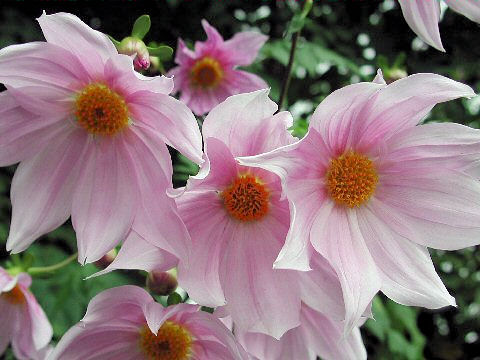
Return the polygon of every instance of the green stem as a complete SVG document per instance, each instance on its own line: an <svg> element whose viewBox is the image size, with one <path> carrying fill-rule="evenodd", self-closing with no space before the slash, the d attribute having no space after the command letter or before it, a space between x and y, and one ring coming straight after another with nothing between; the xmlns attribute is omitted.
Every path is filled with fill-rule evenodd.
<svg viewBox="0 0 480 360"><path fill-rule="evenodd" d="M70 263L78 257L77 252L69 257L62 261L56 264L48 266L42 267L32 267L27 270L28 274L33 275L31 276L46 274L50 274L64 267Z"/></svg>

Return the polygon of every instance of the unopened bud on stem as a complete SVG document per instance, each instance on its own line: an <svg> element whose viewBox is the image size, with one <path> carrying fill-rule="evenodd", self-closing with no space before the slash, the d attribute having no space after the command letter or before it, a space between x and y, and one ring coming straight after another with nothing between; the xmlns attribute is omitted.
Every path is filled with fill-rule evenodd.
<svg viewBox="0 0 480 360"><path fill-rule="evenodd" d="M147 70L150 65L150 58L149 53L147 47L143 41L137 38L133 37L127 37L122 40L118 46L119 53L124 54L131 56L134 56L134 66L136 70Z"/></svg>
<svg viewBox="0 0 480 360"><path fill-rule="evenodd" d="M147 287L152 293L163 296L166 296L172 293L176 290L178 283L175 275L171 273L173 271L166 272L154 270L148 274L147 279Z"/></svg>

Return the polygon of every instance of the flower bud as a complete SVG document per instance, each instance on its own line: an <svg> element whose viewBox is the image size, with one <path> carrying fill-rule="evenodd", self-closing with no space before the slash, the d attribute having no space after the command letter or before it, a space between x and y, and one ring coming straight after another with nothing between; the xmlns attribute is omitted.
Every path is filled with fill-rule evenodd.
<svg viewBox="0 0 480 360"><path fill-rule="evenodd" d="M133 37L127 37L122 40L118 46L119 53L128 55L130 56L134 56L134 66L136 70L147 70L150 65L150 58L149 53L147 47L143 41L137 38Z"/></svg>
<svg viewBox="0 0 480 360"><path fill-rule="evenodd" d="M176 276L171 272L173 271L166 272L154 270L148 274L146 283L148 288L152 293L163 296L166 296L172 293L176 290L178 284Z"/></svg>
<svg viewBox="0 0 480 360"><path fill-rule="evenodd" d="M117 252L115 248L111 250L101 258L95 262L94 263L98 268L103 269L104 269L110 265L114 260L117 254Z"/></svg>

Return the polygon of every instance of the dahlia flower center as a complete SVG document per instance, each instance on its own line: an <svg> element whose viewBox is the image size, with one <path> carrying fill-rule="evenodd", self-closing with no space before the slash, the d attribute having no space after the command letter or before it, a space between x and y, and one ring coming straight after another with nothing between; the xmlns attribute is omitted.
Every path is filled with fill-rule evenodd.
<svg viewBox="0 0 480 360"><path fill-rule="evenodd" d="M100 83L93 83L86 86L77 96L75 103L75 114L78 124L88 132L95 135L110 136L114 135L124 129L129 123L128 108L126 103L122 96L117 93L104 84Z"/></svg>
<svg viewBox="0 0 480 360"><path fill-rule="evenodd" d="M23 304L25 301L25 297L22 291L18 285L14 287L9 291L1 294L1 295L5 300L11 304L16 305Z"/></svg>
<svg viewBox="0 0 480 360"><path fill-rule="evenodd" d="M224 202L224 205L228 213L233 217L238 220L246 222L262 219L267 213L269 208L269 191L263 183L257 178L249 174L243 175L237 177L230 187L226 189L220 194Z"/></svg>
<svg viewBox="0 0 480 360"><path fill-rule="evenodd" d="M189 331L184 327L171 321L166 321L160 328L157 335L153 334L147 325L143 326L140 332L140 348L148 360L186 360L191 359L192 354L191 350L193 338Z"/></svg>
<svg viewBox="0 0 480 360"><path fill-rule="evenodd" d="M196 62L193 66L191 72L191 79L192 85L199 87L206 88L211 88L216 86L222 80L223 76L223 71L221 66L219 62L211 57L205 57Z"/></svg>
<svg viewBox="0 0 480 360"><path fill-rule="evenodd" d="M331 160L326 175L326 180L328 192L331 198L338 204L347 206L351 208L360 206L368 200L374 192L378 182L378 175L373 162L367 157L361 154L351 151L345 153L337 158Z"/></svg>

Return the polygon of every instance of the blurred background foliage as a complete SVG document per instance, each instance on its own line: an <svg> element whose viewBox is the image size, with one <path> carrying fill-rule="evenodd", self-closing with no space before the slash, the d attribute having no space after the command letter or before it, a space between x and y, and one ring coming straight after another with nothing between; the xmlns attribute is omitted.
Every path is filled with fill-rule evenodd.
<svg viewBox="0 0 480 360"><path fill-rule="evenodd" d="M478 92L480 88L479 41L480 27L464 17L442 8L441 34L447 53L441 53L423 44L407 26L397 3L392 0L314 0L314 5L302 31L285 108L292 112L296 121L292 129L296 136L303 137L308 127L308 119L319 102L334 90L351 83L371 80L380 66L389 82L405 73L435 72L469 84ZM72 12L92 27L120 39L128 35L135 19L142 14L150 14L153 28L144 40L167 44L175 48L179 35L189 43L206 38L199 21L204 17L227 38L240 30L255 29L270 36L270 41L263 47L257 61L248 68L263 77L271 87L271 98L278 100L290 48L290 36L285 36L289 20L302 5L302 1L188 0L128 1L45 0L41 1L3 0L0 4L0 46L43 39L35 19L44 10L48 13L63 11ZM474 248L453 252L431 251L436 267L449 290L456 298L458 307L435 311L401 306L380 295L375 298L373 305L375 320L368 320L362 331L370 359L480 359L480 253ZM145 285L145 272L119 272L87 280L82 279L98 270L95 265L81 266L74 261L50 278L35 278L32 289L53 324L55 342L72 325L81 319L91 297L104 289L123 284ZM26 253L34 255L34 266L56 264L76 251L75 237L71 224L67 223L31 246ZM480 128L480 97L470 100L460 100L437 106L425 121L454 122ZM5 265L8 257L4 250L10 219L9 187L15 167L0 169L0 264ZM174 163L174 184L181 187L189 176L199 169L179 154L172 152ZM163 64L167 70L174 65L171 61ZM8 352L6 358L14 358Z"/></svg>

